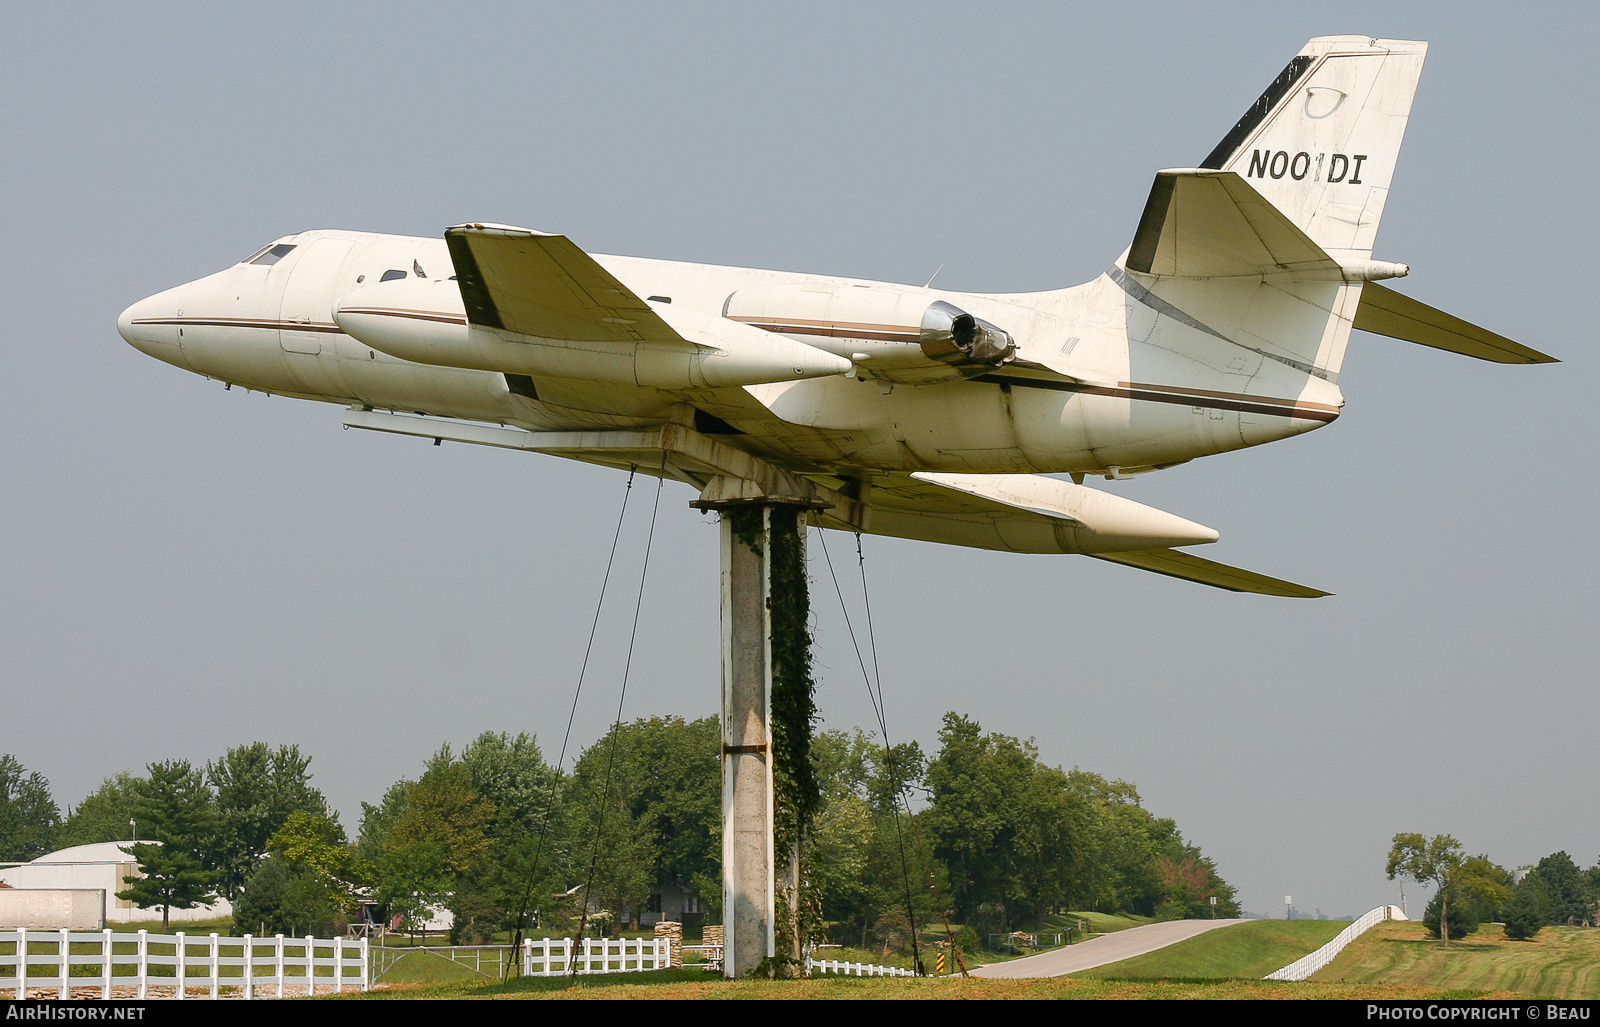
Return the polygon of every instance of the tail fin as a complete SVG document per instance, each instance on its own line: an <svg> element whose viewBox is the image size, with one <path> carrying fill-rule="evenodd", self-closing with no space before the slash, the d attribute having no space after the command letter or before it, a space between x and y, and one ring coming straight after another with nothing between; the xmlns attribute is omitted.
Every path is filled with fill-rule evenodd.
<svg viewBox="0 0 1600 1027"><path fill-rule="evenodd" d="M1427 48L1427 43L1353 36L1312 38L1205 160L1200 167L1237 172L1340 264L1349 264L1369 259Z"/></svg>

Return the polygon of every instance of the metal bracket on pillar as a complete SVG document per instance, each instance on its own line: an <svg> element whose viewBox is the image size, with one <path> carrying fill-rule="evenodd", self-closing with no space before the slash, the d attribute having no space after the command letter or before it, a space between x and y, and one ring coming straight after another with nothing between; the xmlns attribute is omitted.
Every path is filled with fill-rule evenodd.
<svg viewBox="0 0 1600 1027"><path fill-rule="evenodd" d="M773 686L770 529L774 507L801 507L798 527L804 540L805 512L827 509L831 504L808 495L771 495L751 480L718 475L691 506L720 512L722 661L723 874L724 974L730 978L742 977L776 952L776 872L780 868L774 840L774 782L771 692ZM731 513L738 508L760 513L756 532L741 534Z"/></svg>

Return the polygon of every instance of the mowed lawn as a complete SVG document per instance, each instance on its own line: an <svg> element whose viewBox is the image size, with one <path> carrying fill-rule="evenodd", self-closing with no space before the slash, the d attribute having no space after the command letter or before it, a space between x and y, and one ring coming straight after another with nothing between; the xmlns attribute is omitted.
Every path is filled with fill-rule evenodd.
<svg viewBox="0 0 1600 1027"><path fill-rule="evenodd" d="M1530 941L1512 941L1504 937L1502 927L1490 924L1446 949L1437 940L1429 939L1419 921L1380 923L1346 948L1330 965L1310 978L1313 982L1376 983L1485 991L1509 991L1532 998L1600 999L1600 929L1546 927Z"/></svg>
<svg viewBox="0 0 1600 1027"><path fill-rule="evenodd" d="M1137 979L1214 979L1231 978L1258 979L1295 961L1324 945L1350 924L1346 921L1292 920L1255 920L1214 930L1153 952L1077 973L1074 977Z"/></svg>
<svg viewBox="0 0 1600 1027"><path fill-rule="evenodd" d="M1475 995L1447 995L1439 988L1374 984L1244 981L1142 981L1065 978L1010 980L946 978L826 978L790 981L726 981L700 970L670 970L650 973L603 975L578 978L534 978L509 982L390 986L372 992L320 997L312 1001L351 1001L456 999L749 1000L917 1000L940 999L992 1000L1151 999L1180 1000L1227 999L1368 999L1411 1000Z"/></svg>

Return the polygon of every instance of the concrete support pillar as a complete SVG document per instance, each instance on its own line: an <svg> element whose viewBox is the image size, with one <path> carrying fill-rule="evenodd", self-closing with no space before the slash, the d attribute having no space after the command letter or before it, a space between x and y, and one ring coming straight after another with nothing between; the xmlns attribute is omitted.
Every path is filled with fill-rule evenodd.
<svg viewBox="0 0 1600 1027"><path fill-rule="evenodd" d="M798 877L797 853L777 854L774 836L774 758L771 707L773 680L771 530L775 506L795 510L803 563L806 512L832 506L807 494L771 494L757 481L731 476L713 478L691 507L720 513L722 664L723 893L724 975L739 978L776 953L776 876Z"/></svg>
<svg viewBox="0 0 1600 1027"><path fill-rule="evenodd" d="M720 524L722 571L722 709L724 974L731 979L742 976L775 952L774 803L770 698L772 679L771 656L769 506L758 506L761 529L754 538L738 538L732 520L725 511Z"/></svg>

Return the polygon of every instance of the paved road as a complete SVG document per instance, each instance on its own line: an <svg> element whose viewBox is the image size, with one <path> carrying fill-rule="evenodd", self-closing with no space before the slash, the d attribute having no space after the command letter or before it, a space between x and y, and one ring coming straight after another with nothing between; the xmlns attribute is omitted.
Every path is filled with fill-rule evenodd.
<svg viewBox="0 0 1600 1027"><path fill-rule="evenodd" d="M1190 920L1162 922L1124 930L1093 938L1088 941L1016 960L978 967L971 971L972 976L990 978L1038 978L1062 976L1140 955L1177 943L1210 930L1245 922L1238 919Z"/></svg>

